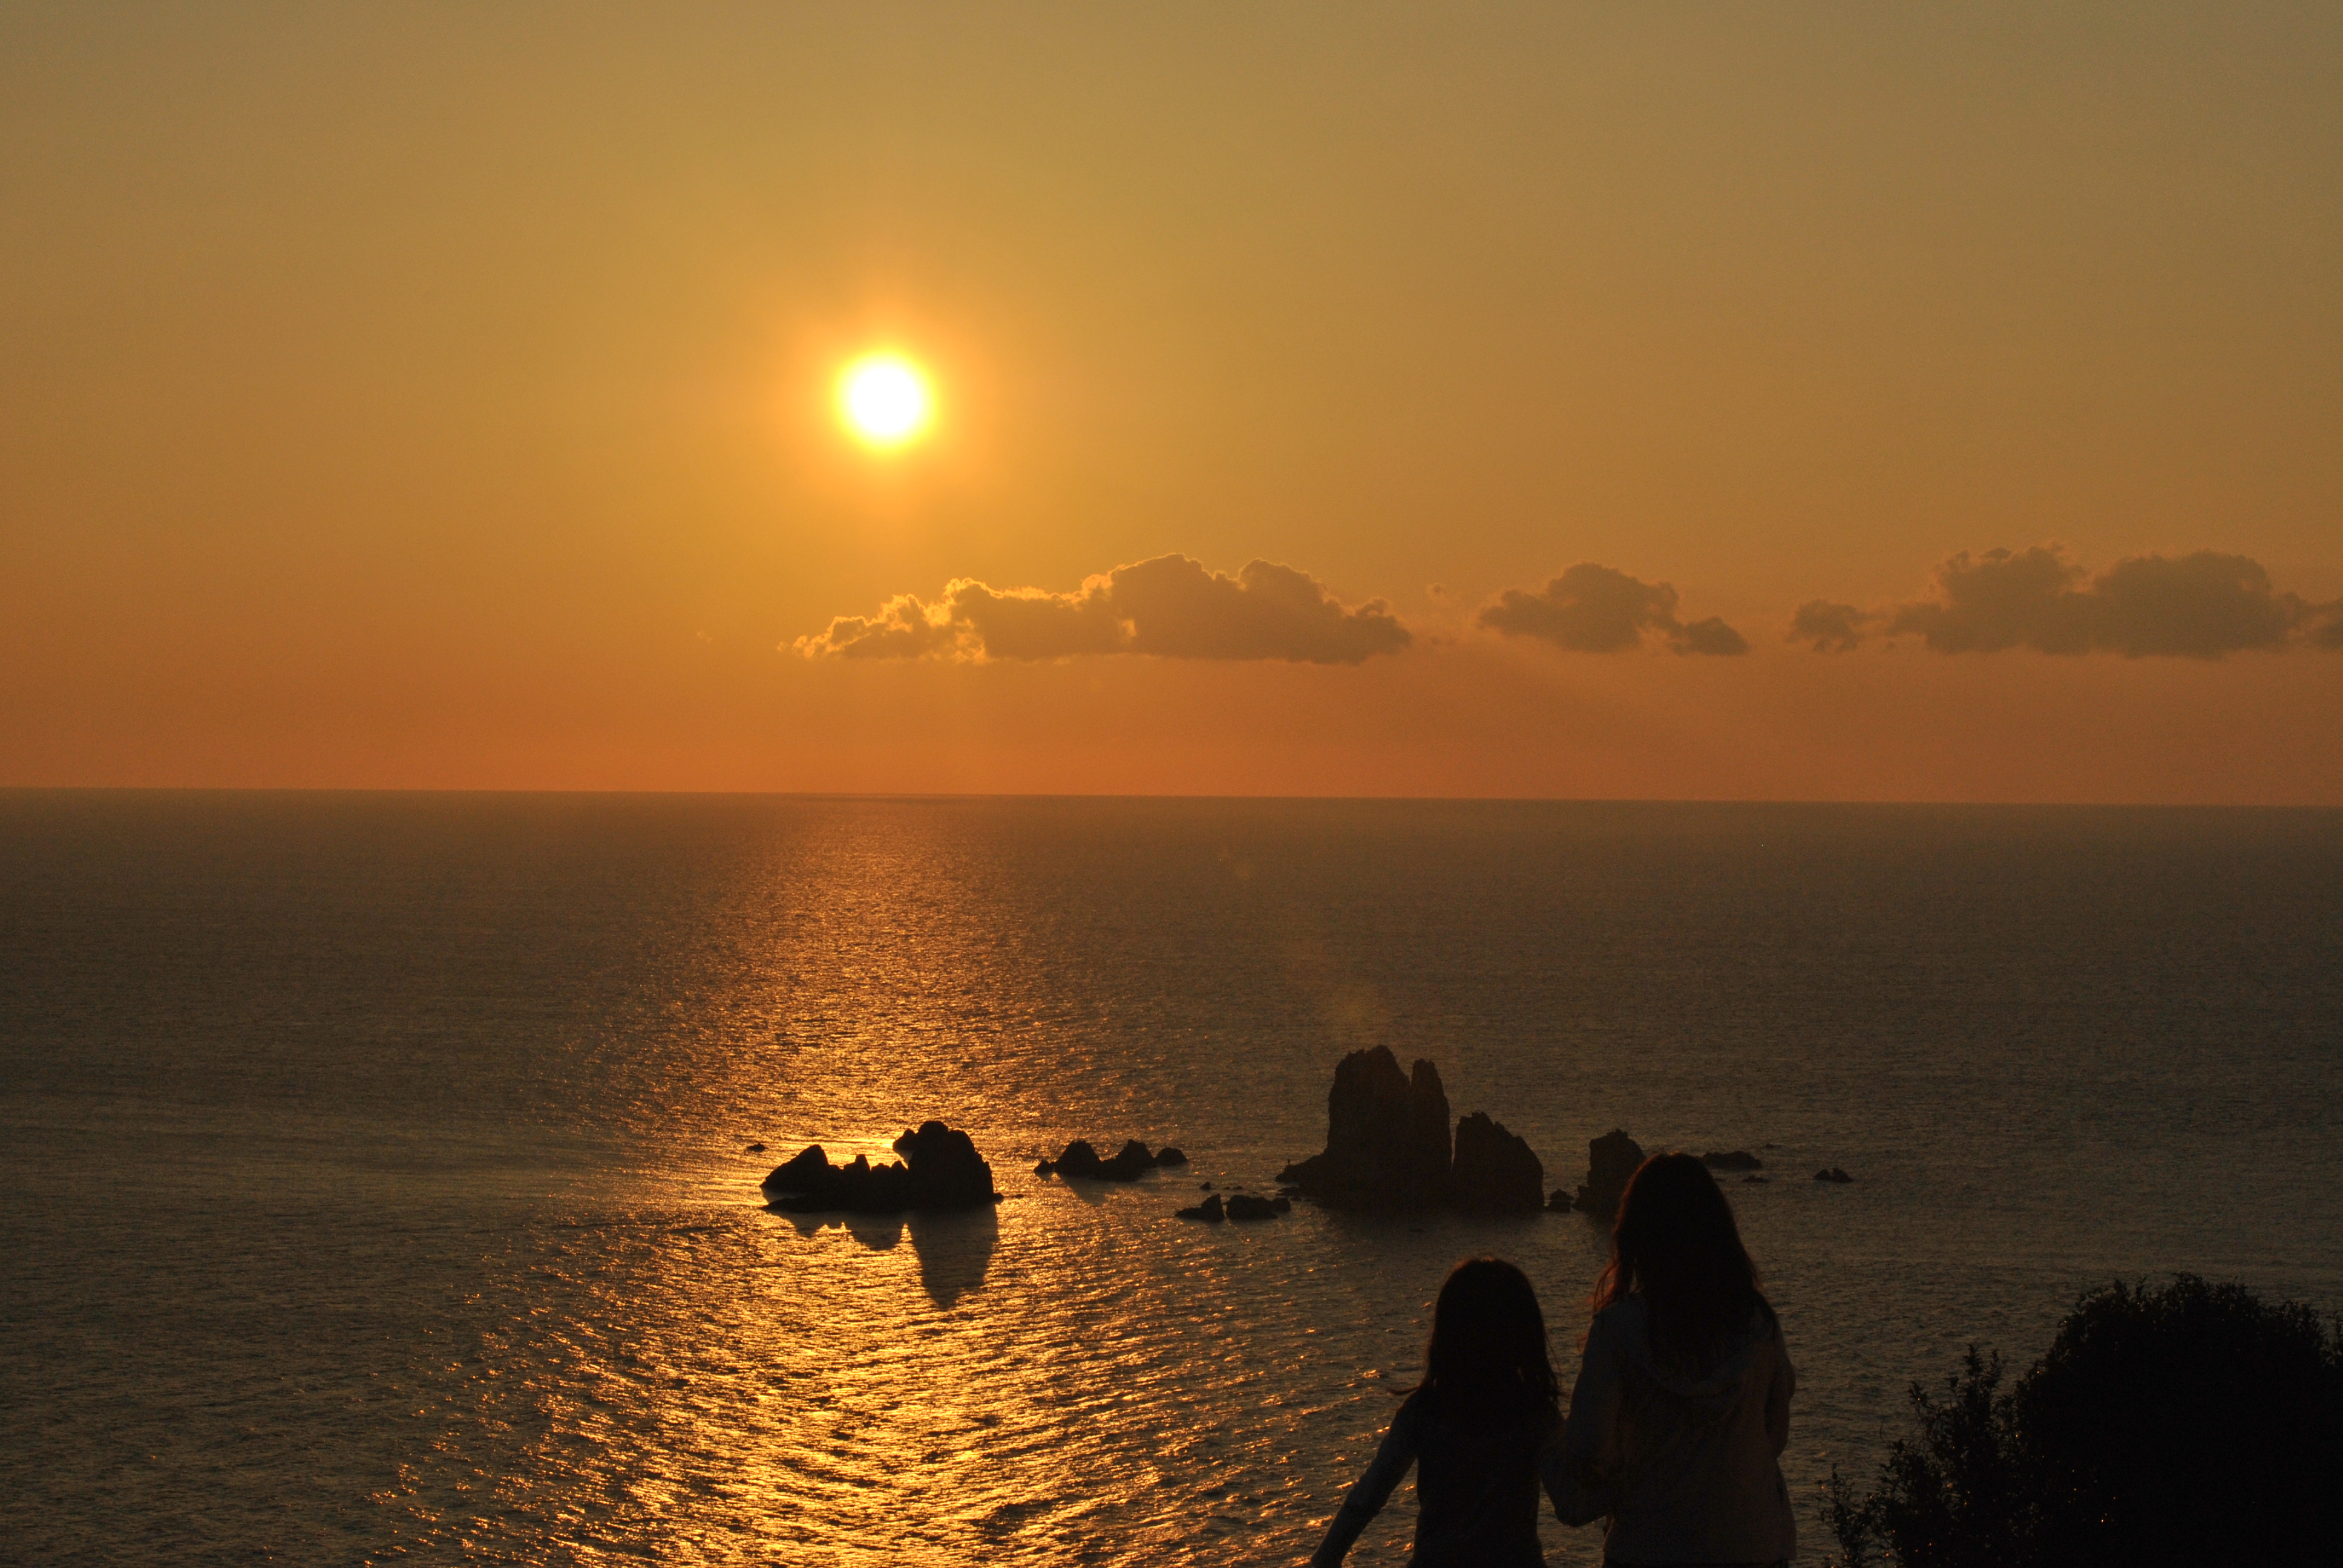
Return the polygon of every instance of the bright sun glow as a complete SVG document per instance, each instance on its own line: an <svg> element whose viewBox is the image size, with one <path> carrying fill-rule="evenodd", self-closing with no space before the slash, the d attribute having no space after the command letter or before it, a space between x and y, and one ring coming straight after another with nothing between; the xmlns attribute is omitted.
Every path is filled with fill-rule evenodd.
<svg viewBox="0 0 2343 1568"><path fill-rule="evenodd" d="M932 399L927 378L916 366L896 355L873 355L850 364L839 379L839 401L841 414L852 432L872 447L893 447L912 441L924 432L932 419Z"/></svg>

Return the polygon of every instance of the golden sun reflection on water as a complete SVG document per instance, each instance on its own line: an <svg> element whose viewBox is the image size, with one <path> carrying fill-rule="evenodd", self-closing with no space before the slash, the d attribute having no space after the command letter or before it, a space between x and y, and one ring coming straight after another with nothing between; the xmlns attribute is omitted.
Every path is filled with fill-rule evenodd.
<svg viewBox="0 0 2343 1568"><path fill-rule="evenodd" d="M627 1555L644 1538L666 1539L709 1561L728 1560L750 1542L789 1562L1222 1562L1275 1541L1302 1552L1386 1412L1380 1368L1357 1365L1358 1333L1322 1334L1305 1275L1342 1273L1325 1248L1327 1216L1286 1230L1194 1227L1167 1217L1172 1201L1195 1184L1153 1181L1098 1194L1010 1176L999 1211L893 1219L791 1216L711 1199L699 1181L672 1194L673 1214L699 1213L696 1223L622 1225L634 1242L560 1270L578 1293L569 1342L584 1365L557 1372L545 1393L584 1385L536 1455L545 1480L569 1501L570 1546L585 1558ZM1422 1322L1403 1304L1403 1318L1366 1332L1379 1362L1408 1362ZM1453 1241L1444 1239L1422 1256L1429 1271ZM1403 1505L1383 1533L1387 1547L1405 1523ZM1387 1241L1428 1241L1391 1226Z"/></svg>

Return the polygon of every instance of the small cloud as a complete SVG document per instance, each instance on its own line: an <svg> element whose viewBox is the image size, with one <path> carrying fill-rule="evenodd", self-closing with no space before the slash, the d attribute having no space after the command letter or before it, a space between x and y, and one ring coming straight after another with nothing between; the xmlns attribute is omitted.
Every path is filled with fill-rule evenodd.
<svg viewBox="0 0 2343 1568"><path fill-rule="evenodd" d="M933 604L906 594L889 601L876 617L839 617L820 634L798 638L790 647L804 657L1049 660L1083 655L1126 653L1180 658L1354 664L1409 647L1413 636L1380 599L1346 607L1314 578L1290 567L1256 559L1232 578L1176 553L1136 563L1090 578L1071 594L1034 588L997 589L974 579L954 579Z"/></svg>
<svg viewBox="0 0 2343 1568"><path fill-rule="evenodd" d="M1616 652L1642 646L1647 635L1658 636L1681 653L1730 655L1748 652L1746 639L1722 620L1713 617L1687 627L1676 618L1677 592L1670 583L1646 583L1617 569L1584 561L1567 568L1539 590L1507 589L1480 611L1478 625L1506 636L1536 638L1574 652Z"/></svg>
<svg viewBox="0 0 2343 1568"><path fill-rule="evenodd" d="M1848 652L1860 647L1866 628L1878 618L1852 605L1815 599L1800 606L1793 616L1788 640L1810 644L1815 652Z"/></svg>
<svg viewBox="0 0 2343 1568"><path fill-rule="evenodd" d="M912 595L900 595L886 602L873 618L837 616L820 636L797 638L794 648L804 654L826 653L852 658L901 658L949 654L959 650L962 631L952 625L948 605L928 606Z"/></svg>
<svg viewBox="0 0 2343 1568"><path fill-rule="evenodd" d="M1743 636L1721 618L1713 617L1682 626L1675 638L1676 652L1689 654L1727 656L1746 654L1751 647Z"/></svg>
<svg viewBox="0 0 2343 1568"><path fill-rule="evenodd" d="M2110 650L2128 658L2175 657L2217 659L2231 652L2284 648L2299 632L2315 646L2326 646L2322 608L2273 589L2266 570L2250 558L2206 550L2177 558L2148 555L2123 558L2091 579L2055 544L2016 552L1998 548L1976 557L1964 550L1940 563L1934 574L1935 597L1893 608L1877 618L1889 635L1916 634L1934 651L1988 653L2020 648L2059 655Z"/></svg>

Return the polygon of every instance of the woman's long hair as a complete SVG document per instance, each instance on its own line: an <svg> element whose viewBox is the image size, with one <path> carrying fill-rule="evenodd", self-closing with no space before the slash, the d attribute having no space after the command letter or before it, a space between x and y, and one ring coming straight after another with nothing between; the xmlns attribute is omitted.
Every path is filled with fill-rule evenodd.
<svg viewBox="0 0 2343 1568"><path fill-rule="evenodd" d="M1549 1357L1545 1323L1533 1286L1519 1268L1501 1259L1483 1257L1462 1261L1450 1271L1437 1299L1422 1388L1443 1415L1478 1421L1504 1421L1558 1407L1559 1385Z"/></svg>
<svg viewBox="0 0 2343 1568"><path fill-rule="evenodd" d="M1704 1374L1746 1333L1762 1295L1756 1270L1741 1240L1731 1207L1704 1163L1687 1153L1666 1153L1647 1159L1629 1181L1613 1232L1611 1255L1590 1302L1594 1313L1635 1292L1646 1302L1653 1350L1666 1363Z"/></svg>

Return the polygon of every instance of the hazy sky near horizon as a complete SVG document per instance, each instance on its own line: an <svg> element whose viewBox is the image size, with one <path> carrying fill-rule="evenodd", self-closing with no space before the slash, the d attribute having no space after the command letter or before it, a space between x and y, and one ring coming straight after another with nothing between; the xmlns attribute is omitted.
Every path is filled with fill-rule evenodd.
<svg viewBox="0 0 2343 1568"><path fill-rule="evenodd" d="M2293 5L1251 5L132 6L15 4L0 12L0 783L2343 802L2343 9ZM930 437L887 454L850 439L830 401L840 366L882 347L923 365L938 398Z"/></svg>

